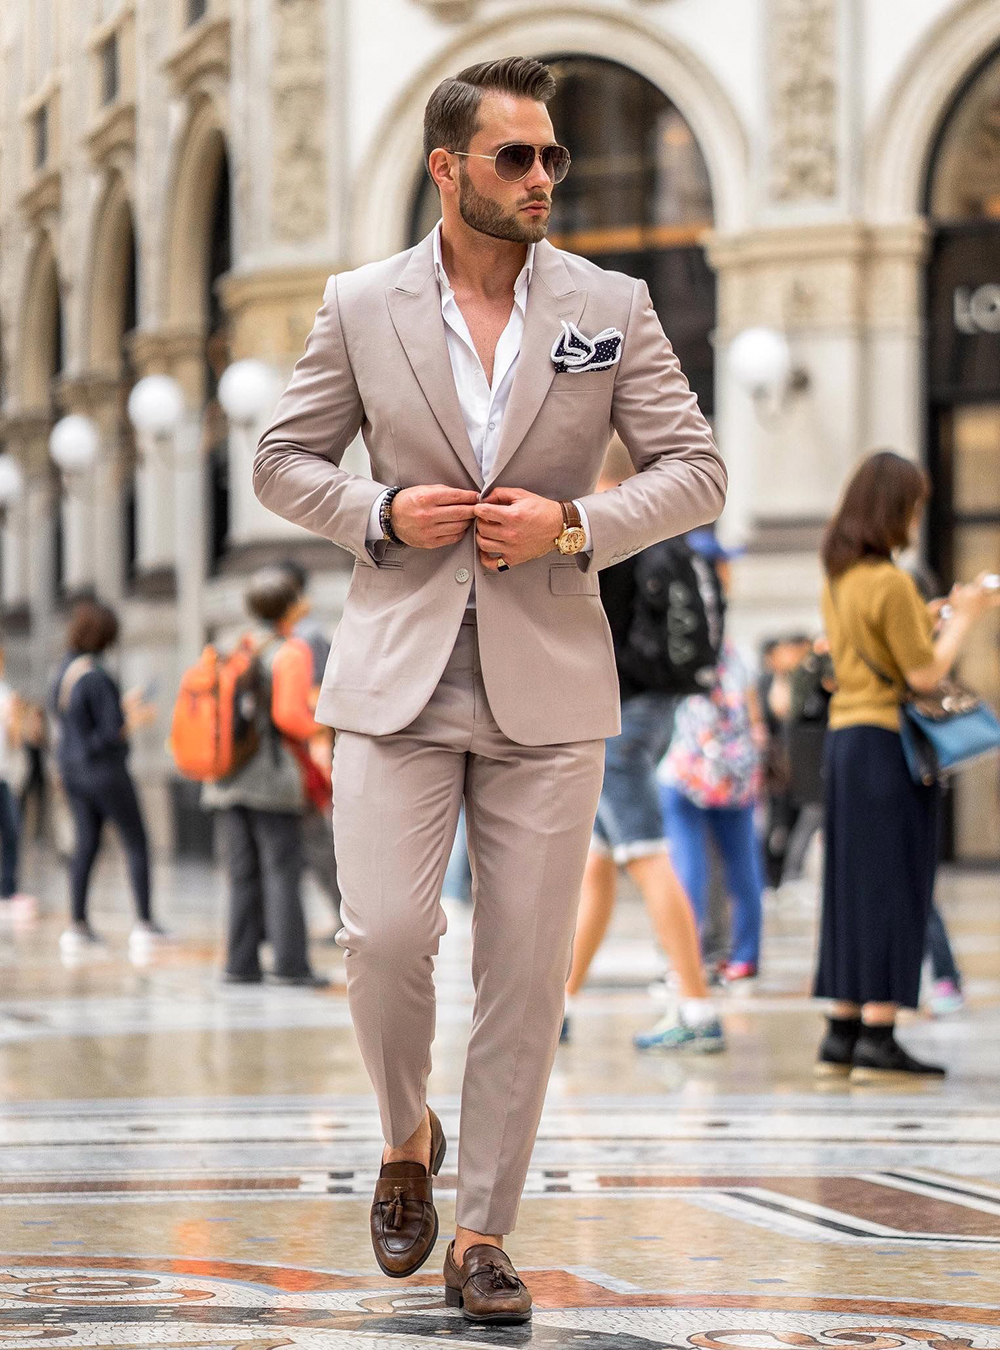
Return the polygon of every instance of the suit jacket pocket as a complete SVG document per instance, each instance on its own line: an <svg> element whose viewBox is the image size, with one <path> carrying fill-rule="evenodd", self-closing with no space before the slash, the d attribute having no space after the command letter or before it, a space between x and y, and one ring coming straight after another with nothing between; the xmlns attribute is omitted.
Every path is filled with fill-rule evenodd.
<svg viewBox="0 0 1000 1350"><path fill-rule="evenodd" d="M550 590L554 595L599 595L599 578L596 570L582 571L575 562L550 566L549 572Z"/></svg>

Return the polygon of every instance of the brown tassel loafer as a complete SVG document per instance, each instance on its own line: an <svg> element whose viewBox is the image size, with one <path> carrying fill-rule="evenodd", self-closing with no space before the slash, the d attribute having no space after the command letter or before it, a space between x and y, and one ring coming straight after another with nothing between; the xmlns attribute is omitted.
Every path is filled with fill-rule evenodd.
<svg viewBox="0 0 1000 1350"><path fill-rule="evenodd" d="M433 1202L432 1177L438 1174L445 1158L447 1144L439 1120L433 1110L429 1110L431 1130L430 1171L417 1162L383 1163L376 1185L370 1219L373 1250L382 1273L394 1278L403 1278L416 1272L427 1260L438 1237L439 1221Z"/></svg>
<svg viewBox="0 0 1000 1350"><path fill-rule="evenodd" d="M508 1256L501 1248L488 1244L477 1244L467 1249L462 1267L457 1266L454 1259L454 1242L447 1249L444 1266L445 1298L447 1306L462 1308L466 1320L481 1323L523 1323L531 1319L532 1298L529 1291L519 1277Z"/></svg>

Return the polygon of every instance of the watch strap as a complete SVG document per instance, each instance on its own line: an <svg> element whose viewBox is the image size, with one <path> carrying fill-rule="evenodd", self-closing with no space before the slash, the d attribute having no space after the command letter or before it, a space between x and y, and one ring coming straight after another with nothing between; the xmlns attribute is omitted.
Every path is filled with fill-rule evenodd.
<svg viewBox="0 0 1000 1350"><path fill-rule="evenodd" d="M582 521L578 507L574 501L561 501L560 504L562 511L564 529L575 528L582 528Z"/></svg>

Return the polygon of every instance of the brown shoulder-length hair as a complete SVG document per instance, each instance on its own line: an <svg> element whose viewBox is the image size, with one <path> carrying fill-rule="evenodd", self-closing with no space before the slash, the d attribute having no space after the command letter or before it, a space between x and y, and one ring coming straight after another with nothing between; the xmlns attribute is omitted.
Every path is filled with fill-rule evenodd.
<svg viewBox="0 0 1000 1350"><path fill-rule="evenodd" d="M890 558L894 550L908 545L911 525L917 508L929 497L929 479L920 467L895 452L884 450L869 455L857 468L848 483L837 511L825 531L821 556L828 577L836 579L858 562L868 558Z"/></svg>
<svg viewBox="0 0 1000 1350"><path fill-rule="evenodd" d="M118 638L119 624L115 612L107 606L93 599L84 599L75 604L70 617L67 633L67 645L70 651L76 654L100 654Z"/></svg>

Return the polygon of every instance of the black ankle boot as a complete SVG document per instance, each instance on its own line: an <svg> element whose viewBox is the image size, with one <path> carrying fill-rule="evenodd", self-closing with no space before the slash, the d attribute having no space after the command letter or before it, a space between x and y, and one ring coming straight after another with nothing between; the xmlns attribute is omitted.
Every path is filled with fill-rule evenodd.
<svg viewBox="0 0 1000 1350"><path fill-rule="evenodd" d="M872 1082L889 1078L922 1076L943 1077L947 1071L944 1067L919 1061L903 1049L895 1039L895 1027L891 1026L863 1026L855 1044L851 1074L851 1082Z"/></svg>
<svg viewBox="0 0 1000 1350"><path fill-rule="evenodd" d="M829 1017L826 1035L821 1043L814 1071L817 1076L845 1076L851 1072L855 1046L862 1029L861 1018L842 1019Z"/></svg>

